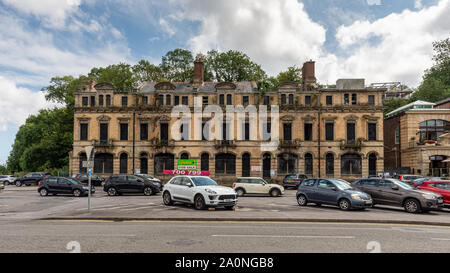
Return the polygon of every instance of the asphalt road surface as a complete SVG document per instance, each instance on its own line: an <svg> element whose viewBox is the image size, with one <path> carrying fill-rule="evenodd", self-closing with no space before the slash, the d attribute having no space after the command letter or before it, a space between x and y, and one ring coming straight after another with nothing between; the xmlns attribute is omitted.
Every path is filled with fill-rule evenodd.
<svg viewBox="0 0 450 273"><path fill-rule="evenodd" d="M26 253L31 252L48 253L68 253L75 249L83 253L133 253L137 252L154 253L258 253L343 253L394 252L399 253L450 252L450 228L417 226L325 223L320 224L306 223L301 224L241 222L237 223L193 222L152 222L144 221L138 222L70 221L40 221L32 220L24 222L0 222L2 229L0 236L0 252Z"/></svg>

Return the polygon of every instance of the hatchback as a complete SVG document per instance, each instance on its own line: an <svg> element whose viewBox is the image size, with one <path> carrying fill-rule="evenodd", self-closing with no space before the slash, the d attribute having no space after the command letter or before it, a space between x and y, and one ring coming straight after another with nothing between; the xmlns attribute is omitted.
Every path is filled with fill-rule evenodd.
<svg viewBox="0 0 450 273"><path fill-rule="evenodd" d="M104 191L110 196L121 195L125 193L142 193L147 196L153 195L160 192L161 188L160 184L136 175L113 175L105 181L104 187Z"/></svg>
<svg viewBox="0 0 450 273"><path fill-rule="evenodd" d="M283 185L285 189L292 188L297 189L300 184L303 180L308 178L306 175L302 174L287 174L283 180Z"/></svg>
<svg viewBox="0 0 450 273"><path fill-rule="evenodd" d="M48 177L39 182L38 189L39 194L44 197L50 194L55 195L59 194L63 194L72 195L76 197L84 196L89 194L89 187L81 184L75 180L70 178L58 177ZM95 188L91 187L91 193L95 193Z"/></svg>
<svg viewBox="0 0 450 273"><path fill-rule="evenodd" d="M305 206L309 203L314 203L317 205L322 205L322 204L339 206L338 207L343 210L349 210L353 208L360 209L370 208L372 205L372 200L369 195L360 191L356 190L347 182L343 182L342 180L316 178L318 179L305 179L300 185L296 195L298 204L301 206Z"/></svg>
<svg viewBox="0 0 450 273"><path fill-rule="evenodd" d="M443 206L443 198L441 195L421 190L416 189L409 185L396 179L373 178L369 179L362 179L358 180L353 183L354 187L372 196L374 204L397 206L404 207L405 210L410 213L415 213L424 212L432 210L440 210Z"/></svg>
<svg viewBox="0 0 450 273"><path fill-rule="evenodd" d="M450 207L450 181L446 180L441 180L443 181L426 181L417 187L417 189L433 192L440 194L443 198L445 208L446 207Z"/></svg>

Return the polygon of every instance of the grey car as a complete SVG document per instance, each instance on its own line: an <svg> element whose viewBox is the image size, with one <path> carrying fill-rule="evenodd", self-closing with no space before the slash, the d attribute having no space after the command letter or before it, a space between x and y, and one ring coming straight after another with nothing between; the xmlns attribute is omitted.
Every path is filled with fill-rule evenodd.
<svg viewBox="0 0 450 273"><path fill-rule="evenodd" d="M349 183L341 180L317 178L315 179L305 179L300 185L296 195L298 204L301 206L305 206L309 203L314 203L317 205L322 205L322 204L339 206L338 207L343 210L349 210L353 208L360 209L370 208L372 205L372 200L370 196L363 192L353 189Z"/></svg>
<svg viewBox="0 0 450 273"><path fill-rule="evenodd" d="M438 194L426 191L418 190L407 184L396 179L369 178L371 179L361 179L354 182L352 186L372 196L374 204L397 206L403 207L407 212L412 213L426 212L432 210L440 210L443 206L443 197Z"/></svg>

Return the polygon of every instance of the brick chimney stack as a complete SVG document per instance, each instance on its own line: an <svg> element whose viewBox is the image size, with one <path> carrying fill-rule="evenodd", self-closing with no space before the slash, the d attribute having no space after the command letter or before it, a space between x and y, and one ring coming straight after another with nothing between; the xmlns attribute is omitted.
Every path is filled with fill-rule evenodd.
<svg viewBox="0 0 450 273"><path fill-rule="evenodd" d="M197 86L201 86L203 84L204 80L204 64L201 58L199 58L195 60L194 65L194 71L193 84Z"/></svg>
<svg viewBox="0 0 450 273"><path fill-rule="evenodd" d="M302 73L303 89L306 90L310 90L312 89L311 86L312 85L316 83L315 70L315 62L311 60L307 62L306 62L303 64Z"/></svg>

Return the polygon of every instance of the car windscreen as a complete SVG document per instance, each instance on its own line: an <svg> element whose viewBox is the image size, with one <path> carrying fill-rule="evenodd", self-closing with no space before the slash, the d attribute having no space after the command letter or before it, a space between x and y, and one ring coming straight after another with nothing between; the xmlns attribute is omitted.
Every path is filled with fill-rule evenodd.
<svg viewBox="0 0 450 273"><path fill-rule="evenodd" d="M398 180L393 179L392 181L395 183L393 184L395 184L402 188L408 190L410 190L415 189L413 187L409 185Z"/></svg>
<svg viewBox="0 0 450 273"><path fill-rule="evenodd" d="M191 178L195 185L198 186L215 186L219 185L215 181L208 177L193 177L195 178Z"/></svg>
<svg viewBox="0 0 450 273"><path fill-rule="evenodd" d="M329 180L334 184L341 190L352 189L351 185L348 183L343 181L332 179L334 180Z"/></svg>
<svg viewBox="0 0 450 273"><path fill-rule="evenodd" d="M70 178L66 178L66 180L67 180L74 184L80 184L75 180Z"/></svg>

